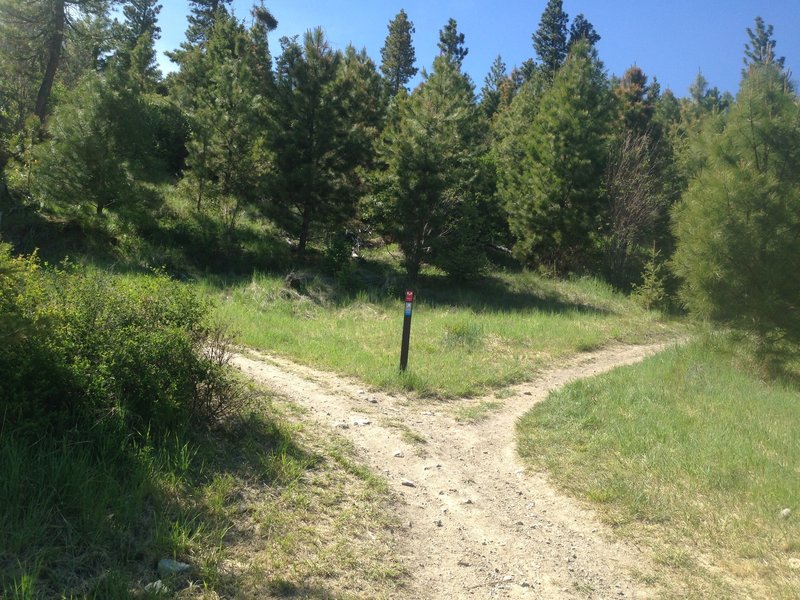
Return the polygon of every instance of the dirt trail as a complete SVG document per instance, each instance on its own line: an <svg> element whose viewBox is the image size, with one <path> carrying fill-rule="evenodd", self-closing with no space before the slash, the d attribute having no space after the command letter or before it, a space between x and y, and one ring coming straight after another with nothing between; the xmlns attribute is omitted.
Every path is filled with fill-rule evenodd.
<svg viewBox="0 0 800 600"><path fill-rule="evenodd" d="M514 422L551 391L571 381L639 361L663 348L664 344L647 346L617 346L579 356L529 382L512 387L510 397L484 399L503 404L478 424L459 423L454 416L457 407L479 403L478 399L431 403L368 391L357 382L295 364L285 359L255 353L235 357L234 364L251 377L308 410L309 416L325 427L331 427L352 440L365 464L384 476L401 501L397 508L405 528L397 550L412 576L403 598L649 598L654 593L633 578L630 571L651 572L646 556L634 547L612 539L609 529L583 504L560 493L551 485L546 474L525 472L516 458Z"/></svg>

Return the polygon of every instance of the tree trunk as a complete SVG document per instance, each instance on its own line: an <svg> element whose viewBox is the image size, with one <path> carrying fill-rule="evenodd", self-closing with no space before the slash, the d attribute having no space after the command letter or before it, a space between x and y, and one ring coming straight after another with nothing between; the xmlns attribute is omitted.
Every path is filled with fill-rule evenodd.
<svg viewBox="0 0 800 600"><path fill-rule="evenodd" d="M309 204L306 203L303 210L302 222L298 248L298 252L300 256L304 256L306 248L309 234L311 218L311 212Z"/></svg>
<svg viewBox="0 0 800 600"><path fill-rule="evenodd" d="M66 23L65 0L58 0L53 4L52 27L49 36L45 71L42 83L38 91L34 113L40 120L44 121L48 102L58 68L60 64L64 40Z"/></svg>

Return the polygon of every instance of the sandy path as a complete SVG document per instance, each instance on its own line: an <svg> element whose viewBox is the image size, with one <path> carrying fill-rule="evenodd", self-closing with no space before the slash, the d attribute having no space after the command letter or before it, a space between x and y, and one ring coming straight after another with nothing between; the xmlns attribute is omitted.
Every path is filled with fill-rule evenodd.
<svg viewBox="0 0 800 600"><path fill-rule="evenodd" d="M456 422L453 411L460 405L477 403L475 399L433 404L365 390L359 383L293 363L285 359L255 353L234 358L234 364L254 379L308 410L309 416L325 427L333 428L353 441L365 464L384 475L402 502L396 507L406 528L398 551L412 576L404 598L648 598L654 594L631 576L631 570L652 571L645 556L634 547L613 540L608 529L587 507L555 490L544 473L525 473L516 458L514 422L535 404L546 398L549 392L573 380L598 374L622 365L635 363L663 348L664 344L647 346L617 346L582 355L540 375L536 380L513 387L511 396L499 401L503 405L477 425ZM414 441L408 430L428 441L424 445Z"/></svg>

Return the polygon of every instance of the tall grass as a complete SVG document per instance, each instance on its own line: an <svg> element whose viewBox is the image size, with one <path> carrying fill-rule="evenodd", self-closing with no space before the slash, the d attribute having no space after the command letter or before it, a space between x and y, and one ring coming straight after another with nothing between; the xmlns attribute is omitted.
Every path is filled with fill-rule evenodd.
<svg viewBox="0 0 800 600"><path fill-rule="evenodd" d="M621 369L596 379L574 383L532 410L518 425L520 454L531 464L546 467L556 481L572 493L593 502L613 525L653 546L660 569L685 581L674 593L679 597L747 597L800 598L800 519L800 470L797 459L800 455L800 388L790 379L777 380L757 373L755 361L739 340L718 336L664 352L640 365ZM785 507L795 512L786 519L781 514Z"/></svg>
<svg viewBox="0 0 800 600"><path fill-rule="evenodd" d="M682 326L644 310L596 279L585 278L566 281L547 280L530 273L500 274L467 284L455 284L433 274L423 278L416 286L417 294L412 321L409 372L398 374L399 351L403 317L402 282L393 281L391 276L376 277L369 263L356 273L356 290L344 293L329 279L310 276L300 289L289 287L280 275L254 274L249 280L199 284L209 293L219 298L216 316L231 325L244 345L280 354L302 362L349 375L388 390L412 390L422 395L449 397L472 395L529 378L539 369L566 355L597 348L618 341L635 343L675 334Z"/></svg>

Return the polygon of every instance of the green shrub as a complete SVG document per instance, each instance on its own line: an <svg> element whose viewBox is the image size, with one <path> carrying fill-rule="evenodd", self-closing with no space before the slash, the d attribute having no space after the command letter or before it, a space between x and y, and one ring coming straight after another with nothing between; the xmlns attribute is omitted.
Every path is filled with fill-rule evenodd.
<svg viewBox="0 0 800 600"><path fill-rule="evenodd" d="M190 289L158 273L149 276L123 277L66 266L59 270L42 268L36 258L11 258L6 247L0 251L0 334L4 342L0 347L0 404L5 415L19 421L61 429L103 422L118 428L127 435L179 429L191 424L207 424L234 407L239 396L226 371L226 336L209 325L207 304Z"/></svg>
<svg viewBox="0 0 800 600"><path fill-rule="evenodd" d="M797 96L787 83L786 76L777 66L771 64L750 68L742 82L741 89L722 129L711 127L697 141L697 152L706 162L696 175L672 214L677 245L673 261L674 272L683 279L682 298L692 314L754 333L767 342L784 339L800 344L800 278L796 277L800 269L800 185L800 108Z"/></svg>

